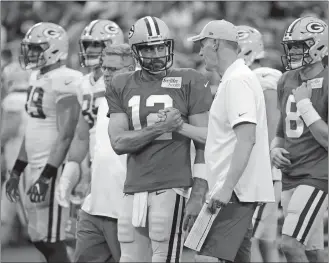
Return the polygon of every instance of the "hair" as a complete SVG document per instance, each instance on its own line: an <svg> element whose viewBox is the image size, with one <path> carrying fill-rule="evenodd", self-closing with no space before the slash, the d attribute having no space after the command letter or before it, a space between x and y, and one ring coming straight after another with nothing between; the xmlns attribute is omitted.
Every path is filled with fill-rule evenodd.
<svg viewBox="0 0 329 263"><path fill-rule="evenodd" d="M135 68L136 64L133 53L129 45L125 43L123 44L116 44L108 45L103 49L102 53L102 57L107 56L116 55L120 56L123 60L125 60L129 58L132 60L132 64Z"/></svg>

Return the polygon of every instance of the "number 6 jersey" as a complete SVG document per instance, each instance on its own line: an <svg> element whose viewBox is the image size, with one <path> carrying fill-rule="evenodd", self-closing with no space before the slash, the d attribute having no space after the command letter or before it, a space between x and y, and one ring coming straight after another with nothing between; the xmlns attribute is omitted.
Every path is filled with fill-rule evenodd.
<svg viewBox="0 0 329 263"><path fill-rule="evenodd" d="M302 80L300 76L300 69L286 72L281 78L278 83L278 105L281 112L281 117L277 131L277 136L285 139L284 148L290 153L289 157L292 164L286 168L282 169L283 190L294 188L301 184L316 186L323 190L328 189L327 181L328 179L328 154L325 148L318 143L302 119L297 109L295 99L291 91L302 85L303 82L312 87L312 92L311 101L315 109L321 117L323 121L328 122L328 67L316 76L309 80Z"/></svg>
<svg viewBox="0 0 329 263"><path fill-rule="evenodd" d="M116 75L113 79L110 86L107 87L105 96L108 102L109 107L108 118L113 113L126 113L129 119L129 130L139 130L147 126L154 124L157 119L157 112L161 109L168 107L173 107L179 110L184 121L188 123L188 116L208 111L211 105L212 97L208 83L202 75L196 71L191 69L172 69L167 71L167 76L159 80L151 81L145 81L141 79L141 71ZM131 193L183 187L190 187L192 183L190 152L190 144L191 140L175 132L171 133L166 133L160 136L140 150L127 156L127 176L124 188L124 193Z"/></svg>
<svg viewBox="0 0 329 263"><path fill-rule="evenodd" d="M39 71L33 71L30 78L29 84L28 95L25 108L29 116L25 132L25 145L29 164L33 167L41 167L45 165L48 159L52 146L57 138L58 132L56 109L56 103L62 98L68 96L76 96L76 84L82 76L81 72L61 66L61 67L48 72L41 76Z"/></svg>

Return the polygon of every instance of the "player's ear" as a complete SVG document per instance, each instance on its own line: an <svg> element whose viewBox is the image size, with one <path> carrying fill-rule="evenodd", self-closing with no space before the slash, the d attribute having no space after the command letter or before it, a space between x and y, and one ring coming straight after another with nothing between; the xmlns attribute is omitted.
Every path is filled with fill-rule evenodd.
<svg viewBox="0 0 329 263"><path fill-rule="evenodd" d="M129 71L134 71L135 70L135 66L134 65L130 65L128 68Z"/></svg>

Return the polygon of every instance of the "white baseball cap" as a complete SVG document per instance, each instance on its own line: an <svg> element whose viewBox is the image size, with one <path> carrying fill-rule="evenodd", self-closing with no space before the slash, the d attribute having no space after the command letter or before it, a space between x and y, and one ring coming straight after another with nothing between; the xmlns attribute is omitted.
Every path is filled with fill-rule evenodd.
<svg viewBox="0 0 329 263"><path fill-rule="evenodd" d="M205 38L220 39L236 42L238 42L238 32L236 26L229 22L225 20L214 20L205 25L200 34L189 38L186 40L195 42L201 40Z"/></svg>

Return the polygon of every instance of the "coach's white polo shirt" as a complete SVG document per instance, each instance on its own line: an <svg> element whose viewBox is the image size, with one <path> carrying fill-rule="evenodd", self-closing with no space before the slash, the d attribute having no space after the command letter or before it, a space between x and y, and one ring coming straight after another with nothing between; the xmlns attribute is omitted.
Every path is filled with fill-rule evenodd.
<svg viewBox="0 0 329 263"><path fill-rule="evenodd" d="M255 74L245 64L243 59L237 59L226 71L223 76L210 110L208 129L208 134L205 149L205 155L207 167L207 174L210 192L215 189L220 191L229 170L232 156L237 140L233 127L242 122L250 122L256 124L256 143L253 148L251 154L248 164L234 190L236 194L241 202L274 202L274 194L271 171L268 141L268 135L265 102L263 92L259 82Z"/></svg>
<svg viewBox="0 0 329 263"><path fill-rule="evenodd" d="M102 98L99 105L96 125L95 138L96 141L92 166L91 193L86 198L81 209L85 212L94 215L105 216L114 218L118 218L120 208L122 207L123 191L124 182L126 177L126 155L117 155L112 148L108 134L108 126L109 120L106 116L108 110L108 106L105 98Z"/></svg>

